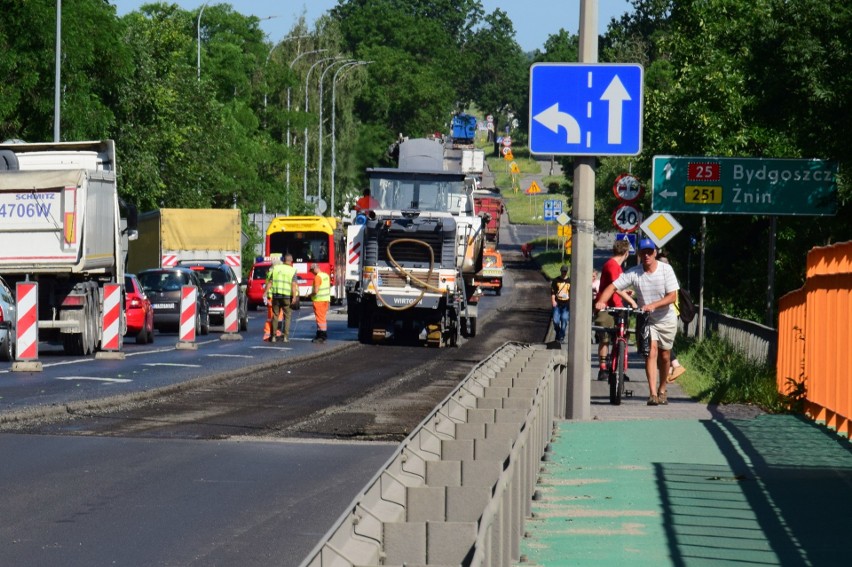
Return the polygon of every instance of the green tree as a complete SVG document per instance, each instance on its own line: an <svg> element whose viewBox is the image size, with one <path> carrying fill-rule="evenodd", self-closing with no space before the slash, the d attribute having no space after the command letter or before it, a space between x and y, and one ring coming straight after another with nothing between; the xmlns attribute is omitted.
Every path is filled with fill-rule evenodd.
<svg viewBox="0 0 852 567"><path fill-rule="evenodd" d="M847 160L831 119L823 123L814 137L815 118L825 120L830 113L847 118L841 107L848 98L848 82L827 70L848 61L848 37L849 9L843 1L829 2L817 11L815 6L772 0L696 0L679 2L634 1L637 10L609 28L608 54L617 55L632 51L625 46L642 47L646 66L645 149L634 170L644 180L650 177L650 157L656 154L759 157L816 157ZM720 215L708 219L705 292L711 307L761 320L766 292L770 218ZM843 204L848 190L841 184L841 211L837 218L815 223L813 219L779 218L776 254L776 296L801 285L804 254L809 247L851 237L845 218L849 208ZM688 238L676 238L670 246L681 263L692 255ZM679 215L687 235L699 235L700 218L693 215ZM806 86L790 77L808 77Z"/></svg>
<svg viewBox="0 0 852 567"><path fill-rule="evenodd" d="M81 0L64 4L62 10L60 140L97 139L107 137L116 124L115 110L120 82L131 64L131 53L121 41L121 27L115 15L115 8L100 0ZM56 22L56 5L51 2L32 2L13 0L4 4L0 27L0 48L3 54L0 63L0 73L4 78L0 86L0 139L19 138L29 142L53 141Z"/></svg>
<svg viewBox="0 0 852 567"><path fill-rule="evenodd" d="M466 46L468 69L465 79L464 88L459 92L464 99L473 101L478 108L495 115L497 128L506 121L510 112L523 125L526 121L528 102L529 60L515 40L515 32L512 22L504 11L498 9L484 17L484 25L474 32Z"/></svg>

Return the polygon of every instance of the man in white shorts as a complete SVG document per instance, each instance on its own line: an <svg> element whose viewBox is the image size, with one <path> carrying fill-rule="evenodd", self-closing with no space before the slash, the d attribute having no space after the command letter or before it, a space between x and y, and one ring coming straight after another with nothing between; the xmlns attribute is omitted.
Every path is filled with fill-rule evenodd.
<svg viewBox="0 0 852 567"><path fill-rule="evenodd" d="M635 297L621 295L629 303L645 312L648 318L647 323L650 328L650 352L646 359L646 373L650 393L647 405L667 404L666 379L670 370L670 352L673 346L677 325L677 319L674 307L679 285L671 265L657 261L656 245L648 238L640 240L638 245L640 264L626 271L602 291L595 306L599 310L605 308L607 302L616 291L623 291L630 287L635 289ZM658 390L657 382L658 376L662 377Z"/></svg>

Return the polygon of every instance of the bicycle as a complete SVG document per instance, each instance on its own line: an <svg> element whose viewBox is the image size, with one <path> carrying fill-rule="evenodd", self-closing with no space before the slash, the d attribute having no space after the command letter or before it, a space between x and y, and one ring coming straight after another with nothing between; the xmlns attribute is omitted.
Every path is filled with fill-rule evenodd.
<svg viewBox="0 0 852 567"><path fill-rule="evenodd" d="M611 349L606 362L606 367L609 373L610 404L615 405L620 405L624 392L624 384L626 377L626 370L628 366L628 338L630 333L636 333L636 328L630 329L628 325L629 315L635 314L639 317L645 316L643 311L629 307L609 307L605 310L612 315L615 321L615 327L603 327L593 326L594 330L608 333L611 337Z"/></svg>

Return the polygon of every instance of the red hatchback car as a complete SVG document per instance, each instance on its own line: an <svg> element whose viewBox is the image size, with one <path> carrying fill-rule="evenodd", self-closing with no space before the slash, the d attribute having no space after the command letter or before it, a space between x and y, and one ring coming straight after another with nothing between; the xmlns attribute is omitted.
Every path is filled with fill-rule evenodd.
<svg viewBox="0 0 852 567"><path fill-rule="evenodd" d="M136 276L132 274L125 274L125 310L127 322L127 336L135 336L137 344L145 344L154 341L154 313L150 302Z"/></svg>
<svg viewBox="0 0 852 567"><path fill-rule="evenodd" d="M255 311L259 306L263 306L264 288L267 273L271 266L271 261L257 261L254 265L249 275L247 289L248 308Z"/></svg>

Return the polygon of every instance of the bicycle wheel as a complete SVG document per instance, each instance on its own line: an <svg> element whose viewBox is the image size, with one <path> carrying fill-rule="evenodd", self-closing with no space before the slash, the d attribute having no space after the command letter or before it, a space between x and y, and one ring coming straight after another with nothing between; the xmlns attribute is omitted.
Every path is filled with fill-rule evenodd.
<svg viewBox="0 0 852 567"><path fill-rule="evenodd" d="M624 378L626 367L626 345L624 341L617 340L615 343L613 351L613 368L611 371L609 384L610 386L610 403L613 405L620 405L622 399L624 388Z"/></svg>

